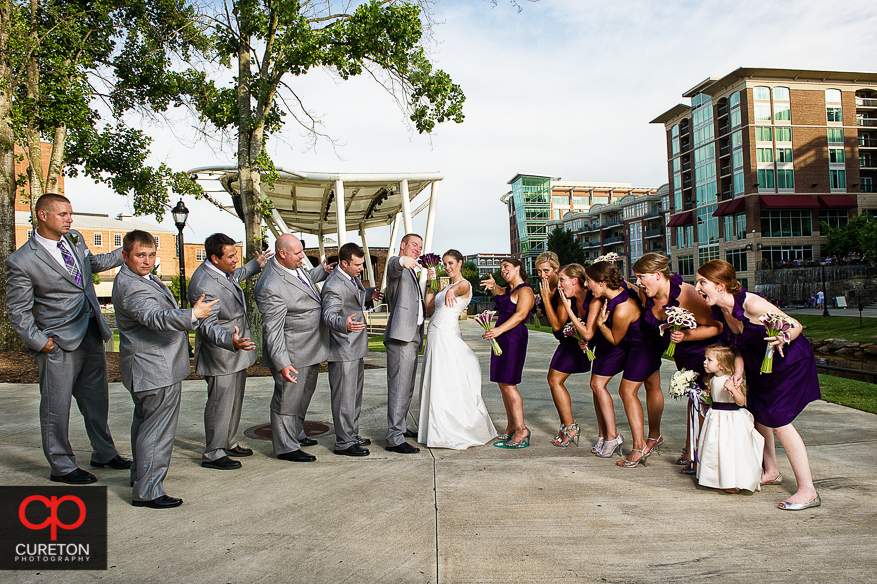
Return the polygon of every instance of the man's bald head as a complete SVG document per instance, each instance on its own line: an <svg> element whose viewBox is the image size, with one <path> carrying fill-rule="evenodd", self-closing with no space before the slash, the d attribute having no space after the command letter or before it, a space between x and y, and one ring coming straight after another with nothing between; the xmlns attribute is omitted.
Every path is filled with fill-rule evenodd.
<svg viewBox="0 0 877 584"><path fill-rule="evenodd" d="M304 256L304 248L299 238L292 234L287 233L280 236L275 243L275 256L280 264L290 269L297 269L301 267Z"/></svg>

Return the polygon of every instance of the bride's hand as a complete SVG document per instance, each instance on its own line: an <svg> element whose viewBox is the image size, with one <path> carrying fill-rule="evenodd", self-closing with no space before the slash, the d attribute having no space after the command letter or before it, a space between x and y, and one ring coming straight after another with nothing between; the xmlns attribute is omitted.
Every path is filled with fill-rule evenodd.
<svg viewBox="0 0 877 584"><path fill-rule="evenodd" d="M445 298L445 306L450 308L454 306L458 302L457 297L452 288L448 288Z"/></svg>

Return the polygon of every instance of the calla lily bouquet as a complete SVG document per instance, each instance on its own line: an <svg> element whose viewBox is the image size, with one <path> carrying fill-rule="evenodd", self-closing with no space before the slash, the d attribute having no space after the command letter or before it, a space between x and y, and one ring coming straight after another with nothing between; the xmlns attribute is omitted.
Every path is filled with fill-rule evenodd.
<svg viewBox="0 0 877 584"><path fill-rule="evenodd" d="M543 301L541 295L537 294L534 297L534 306L533 310L534 318L533 323L537 328L541 328L541 321L537 311L542 307Z"/></svg>
<svg viewBox="0 0 877 584"><path fill-rule="evenodd" d="M580 342L586 342L583 337L575 327L571 321L564 326L562 333L566 336L573 338ZM588 344L586 346L585 353L590 362L595 359L595 354ZM582 324L585 324L582 320Z"/></svg>
<svg viewBox="0 0 877 584"><path fill-rule="evenodd" d="M419 256L418 261L419 265L426 269L432 268L437 269L441 264L441 257L433 253L429 253ZM435 293L438 289L438 278L431 279L430 288Z"/></svg>
<svg viewBox="0 0 877 584"><path fill-rule="evenodd" d="M795 322L784 314L778 313L767 313L758 318L767 330L767 336L780 338L788 345L791 341L791 335L790 331L796 327ZM768 344L760 371L761 374L767 374L772 373L773 357L776 348L773 344Z"/></svg>
<svg viewBox="0 0 877 584"><path fill-rule="evenodd" d="M679 331L683 329L693 329L697 327L697 323L692 312L682 307L666 307L665 312L667 316L667 322L659 326L661 336L663 336L665 330L670 329L674 331ZM666 351L667 356L671 357L675 354L676 343L671 341Z"/></svg>
<svg viewBox="0 0 877 584"><path fill-rule="evenodd" d="M475 321L482 326L485 331L491 330L493 321L496 315L496 311L485 311L479 314L475 317ZM498 356L502 355L502 351L495 339L490 339L494 355Z"/></svg>

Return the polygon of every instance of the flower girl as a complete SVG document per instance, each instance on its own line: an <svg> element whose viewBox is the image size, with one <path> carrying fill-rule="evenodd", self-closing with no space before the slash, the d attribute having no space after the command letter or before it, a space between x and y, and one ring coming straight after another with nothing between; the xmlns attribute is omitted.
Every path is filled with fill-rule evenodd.
<svg viewBox="0 0 877 584"><path fill-rule="evenodd" d="M755 429L752 413L742 407L745 403L745 389L735 387L731 377L734 371L735 353L730 347L720 344L713 344L706 349L704 363L712 404L711 408L707 414L699 437L697 477L699 484L706 487L720 488L732 493L745 489L753 492L760 489L764 439Z"/></svg>

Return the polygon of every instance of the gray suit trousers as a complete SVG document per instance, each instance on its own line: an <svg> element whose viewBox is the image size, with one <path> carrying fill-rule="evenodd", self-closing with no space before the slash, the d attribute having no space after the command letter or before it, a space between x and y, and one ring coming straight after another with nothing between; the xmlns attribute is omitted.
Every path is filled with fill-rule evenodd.
<svg viewBox="0 0 877 584"><path fill-rule="evenodd" d="M329 362L329 380L331 391L331 405L336 438L335 449L347 449L356 442L355 438L359 430L359 419L362 403L364 376L364 359L360 359L353 361Z"/></svg>
<svg viewBox="0 0 877 584"><path fill-rule="evenodd" d="M85 424L85 428L93 450L91 457L93 461L101 463L108 462L118 454L108 426L108 395L106 357L101 335L97 324L92 317L89 323L87 332L80 345L72 351L66 351L57 346L49 353L38 353L34 356L38 366L41 398L39 412L43 451L51 467L51 474L58 476L70 473L78 468L73 451L68 438L71 398L75 398Z"/></svg>
<svg viewBox="0 0 877 584"><path fill-rule="evenodd" d="M309 366L296 368L299 373L293 376L297 378L297 384L289 383L276 371L272 370L272 375L274 379L274 392L270 407L270 418L272 430L272 441L275 455L294 451L301 449L300 440L306 438L303 426L308 407L316 387L319 370L319 363Z"/></svg>
<svg viewBox="0 0 877 584"><path fill-rule="evenodd" d="M416 375L420 340L405 342L393 340L384 340L387 351L388 405L387 419L388 423L388 429L386 439L388 446L397 446L405 440L403 434L406 430L406 416L412 399Z"/></svg>
<svg viewBox="0 0 877 584"><path fill-rule="evenodd" d="M225 450L239 445L235 439L239 426L241 416L243 399L247 376L246 368L232 374L216 376L205 376L208 389L208 397L204 414L206 448L202 457L202 461L214 461L226 456Z"/></svg>
<svg viewBox="0 0 877 584"><path fill-rule="evenodd" d="M131 430L131 438L134 460L131 470L131 478L134 483L133 500L145 501L152 500L166 494L162 483L168 471L172 453L181 399L181 382L170 386L139 392L131 392L135 406Z"/></svg>

